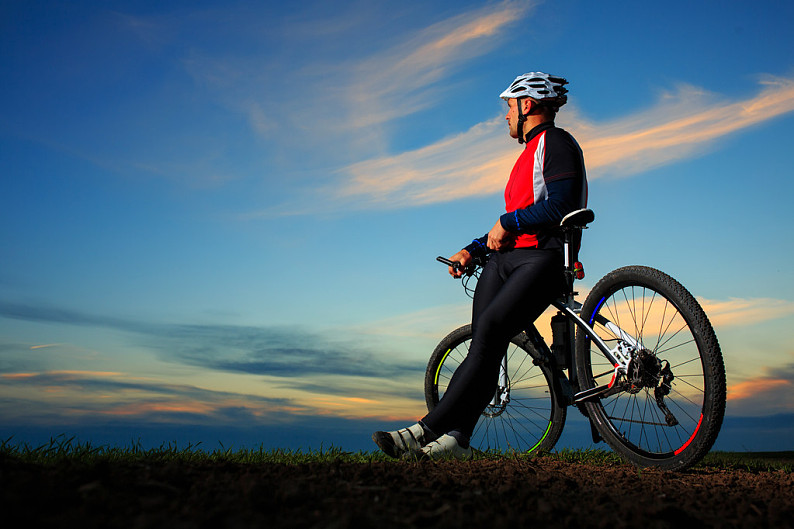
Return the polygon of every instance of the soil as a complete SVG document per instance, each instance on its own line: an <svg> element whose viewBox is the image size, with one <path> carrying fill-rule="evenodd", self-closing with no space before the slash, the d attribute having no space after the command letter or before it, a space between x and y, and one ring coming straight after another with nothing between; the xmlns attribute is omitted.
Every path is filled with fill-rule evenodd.
<svg viewBox="0 0 794 529"><path fill-rule="evenodd" d="M12 460L0 461L0 508L10 527L118 527L179 529L184 527L235 528L262 527L317 528L540 527L612 528L765 527L794 527L794 474L785 471L761 472L699 468L681 473L640 470L627 465L597 466L561 462L550 458L526 460L507 459L425 463L403 462L287 464L171 463L156 466L139 463L60 464L51 466L34 465Z"/></svg>

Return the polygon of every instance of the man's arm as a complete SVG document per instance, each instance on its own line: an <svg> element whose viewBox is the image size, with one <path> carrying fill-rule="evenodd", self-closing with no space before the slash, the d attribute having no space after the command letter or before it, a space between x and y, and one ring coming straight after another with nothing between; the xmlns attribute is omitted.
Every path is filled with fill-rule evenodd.
<svg viewBox="0 0 794 529"><path fill-rule="evenodd" d="M468 245L463 249L473 256L481 256L487 254L489 251L487 244L488 235L475 239Z"/></svg>

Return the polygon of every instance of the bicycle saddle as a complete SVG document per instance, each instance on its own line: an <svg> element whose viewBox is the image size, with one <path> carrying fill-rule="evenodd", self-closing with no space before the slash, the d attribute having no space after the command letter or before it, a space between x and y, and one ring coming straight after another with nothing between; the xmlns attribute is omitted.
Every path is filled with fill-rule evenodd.
<svg viewBox="0 0 794 529"><path fill-rule="evenodd" d="M563 228L581 229L594 220L595 216L594 212L589 209L580 209L570 213L563 218L559 226Z"/></svg>

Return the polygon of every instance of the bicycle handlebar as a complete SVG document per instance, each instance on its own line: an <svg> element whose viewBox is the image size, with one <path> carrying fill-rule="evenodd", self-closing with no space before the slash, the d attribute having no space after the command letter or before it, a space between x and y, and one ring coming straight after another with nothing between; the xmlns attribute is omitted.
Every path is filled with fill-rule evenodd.
<svg viewBox="0 0 794 529"><path fill-rule="evenodd" d="M479 279L479 269L484 266L488 259L488 256L474 256L471 261L463 270L463 274L461 277L453 276L457 279L461 279L464 290L469 297L473 298L475 287L470 287L469 282L473 279ZM456 272L461 271L461 262L450 260L439 255L436 260L452 268Z"/></svg>
<svg viewBox="0 0 794 529"><path fill-rule="evenodd" d="M462 269L464 274L468 276L472 276L475 272L477 268L484 265L484 260L480 258L474 258L466 267ZM448 266L452 267L455 272L461 270L461 263L457 261L452 261L441 256L437 256L436 260Z"/></svg>
<svg viewBox="0 0 794 529"><path fill-rule="evenodd" d="M461 265L461 263L457 261L452 261L441 256L437 256L436 260L448 266L452 267L454 271L458 271Z"/></svg>

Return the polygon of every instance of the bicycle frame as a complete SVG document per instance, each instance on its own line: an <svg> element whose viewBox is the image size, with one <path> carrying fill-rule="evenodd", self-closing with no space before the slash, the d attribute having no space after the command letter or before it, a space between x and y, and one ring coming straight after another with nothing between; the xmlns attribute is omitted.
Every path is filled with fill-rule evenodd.
<svg viewBox="0 0 794 529"><path fill-rule="evenodd" d="M610 349L603 339L597 334L591 326L580 317L579 312L582 305L572 299L567 302L556 300L551 304L570 319L581 332L585 332L588 337L595 343L598 348L614 367L613 376L609 384L582 391L573 395L573 404L606 392L612 388L620 372L626 373L631 359L631 351L640 346L640 342L611 322L604 319L603 324L612 332L621 337L615 347ZM572 354L569 360L572 370L574 370ZM535 336L542 338L535 328ZM627 343L630 347L624 348L623 342ZM548 349L543 341L543 348ZM567 350L572 353L570 345ZM575 374L572 379L576 379Z"/></svg>

